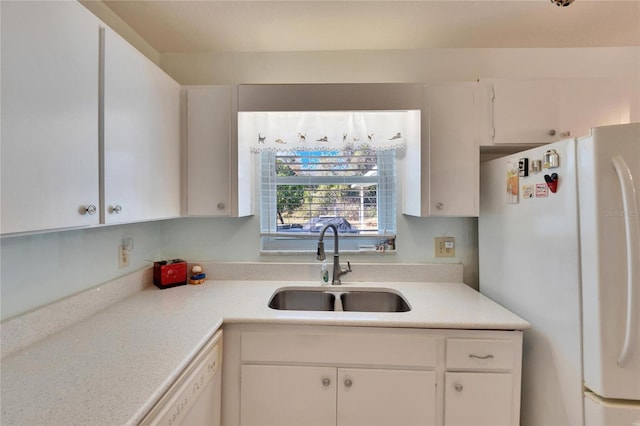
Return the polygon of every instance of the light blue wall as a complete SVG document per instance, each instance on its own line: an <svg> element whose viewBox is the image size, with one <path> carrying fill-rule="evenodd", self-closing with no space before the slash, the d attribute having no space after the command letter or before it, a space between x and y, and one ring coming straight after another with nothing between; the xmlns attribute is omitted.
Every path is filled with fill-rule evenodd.
<svg viewBox="0 0 640 426"><path fill-rule="evenodd" d="M0 277L1 315L4 319L108 281L149 265L145 260L162 258L164 245L163 239L164 231L173 221L161 221L156 222L100 227L82 230L71 230L16 237L5 237L0 240ZM118 248L126 236L134 239L134 250L131 255L129 268L118 269Z"/></svg>
<svg viewBox="0 0 640 426"><path fill-rule="evenodd" d="M403 263L463 262L464 266L464 281L477 288L478 265L477 260L477 220L473 218L417 218L399 215L397 219L397 252L390 254L367 254L351 253L343 255L342 259L350 259L352 263L363 262ZM306 262L316 261L314 254L295 255L260 254L260 235L259 220L256 216L247 218L184 218L168 227L165 232L165 245L166 255L170 257L182 257L196 261L215 260L219 261ZM444 259L434 257L434 236L454 236L456 240L456 257Z"/></svg>
<svg viewBox="0 0 640 426"><path fill-rule="evenodd" d="M100 227L82 230L70 230L17 237L1 238L0 243L0 287L2 320L45 304L93 287L149 265L148 260L182 258L193 261L271 261L305 262L314 261L314 255L285 256L261 255L259 249L259 217L243 218L185 218L145 223ZM389 263L422 262L433 262L433 236L456 236L456 258L446 260L464 263L464 280L472 286L477 286L477 220L470 218L441 218L425 219L400 216L398 220L398 248L396 254L380 255L366 255L354 254L348 256L354 264L373 261ZM118 269L118 248L125 237L134 238L134 249L130 257L130 267Z"/></svg>

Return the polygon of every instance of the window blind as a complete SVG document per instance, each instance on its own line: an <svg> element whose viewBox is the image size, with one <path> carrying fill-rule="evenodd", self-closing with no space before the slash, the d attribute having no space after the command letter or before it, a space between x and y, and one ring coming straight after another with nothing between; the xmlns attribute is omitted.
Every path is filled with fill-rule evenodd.
<svg viewBox="0 0 640 426"><path fill-rule="evenodd" d="M394 151L344 150L338 151L261 152L261 227L264 250L315 250L315 245L310 245L304 241L315 243L320 230L328 223L334 224L341 235L341 250L395 249L396 176Z"/></svg>

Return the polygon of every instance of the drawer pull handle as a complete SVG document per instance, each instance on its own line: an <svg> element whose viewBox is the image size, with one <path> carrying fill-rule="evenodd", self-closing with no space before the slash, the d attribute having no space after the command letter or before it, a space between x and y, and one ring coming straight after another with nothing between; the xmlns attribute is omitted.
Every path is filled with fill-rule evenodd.
<svg viewBox="0 0 640 426"><path fill-rule="evenodd" d="M476 359L485 360L489 359L493 359L495 357L491 354L490 354L482 356L473 354L469 354L469 358Z"/></svg>
<svg viewBox="0 0 640 426"><path fill-rule="evenodd" d="M345 387L349 388L352 387L353 383L351 379L346 379L344 383Z"/></svg>
<svg viewBox="0 0 640 426"><path fill-rule="evenodd" d="M460 392L463 390L463 385L462 385L458 383L454 385L454 387L455 391Z"/></svg>
<svg viewBox="0 0 640 426"><path fill-rule="evenodd" d="M331 382L332 381L328 378L323 378L322 383L323 386L326 387L330 386Z"/></svg>

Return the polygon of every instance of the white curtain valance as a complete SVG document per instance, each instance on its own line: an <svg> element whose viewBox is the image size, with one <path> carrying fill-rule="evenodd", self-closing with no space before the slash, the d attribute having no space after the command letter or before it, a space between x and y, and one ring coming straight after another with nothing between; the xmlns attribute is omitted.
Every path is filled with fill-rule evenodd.
<svg viewBox="0 0 640 426"><path fill-rule="evenodd" d="M256 153L267 151L279 152L286 151L321 151L350 149L355 150L367 149L376 150L386 150L403 148L405 143L406 129L412 118L408 111L323 111L319 112L238 112L239 131L238 136L242 145L248 146L251 152Z"/></svg>

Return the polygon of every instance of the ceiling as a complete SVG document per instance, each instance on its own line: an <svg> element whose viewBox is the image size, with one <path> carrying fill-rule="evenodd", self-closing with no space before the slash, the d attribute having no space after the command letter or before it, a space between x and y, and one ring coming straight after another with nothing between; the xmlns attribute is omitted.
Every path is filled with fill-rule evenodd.
<svg viewBox="0 0 640 426"><path fill-rule="evenodd" d="M457 48L589 47L640 46L640 0L625 1L605 0L577 0L568 7L558 7L547 0L475 0L419 1L390 0L386 1L348 0L257 1L121 0L103 0L105 4L119 16L160 53L175 52L253 52Z"/></svg>

